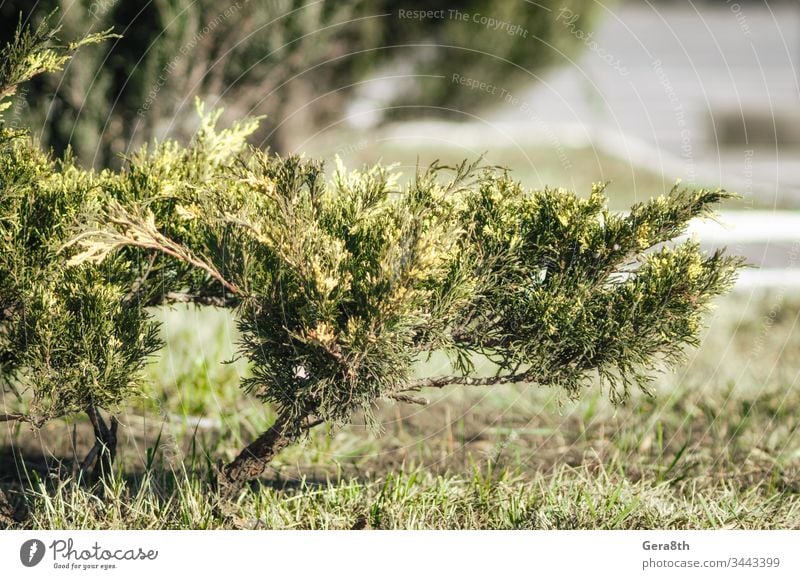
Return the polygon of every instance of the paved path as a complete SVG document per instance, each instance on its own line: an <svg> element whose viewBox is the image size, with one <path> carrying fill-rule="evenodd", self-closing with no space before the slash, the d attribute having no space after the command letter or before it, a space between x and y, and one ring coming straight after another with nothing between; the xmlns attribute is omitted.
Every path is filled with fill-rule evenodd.
<svg viewBox="0 0 800 579"><path fill-rule="evenodd" d="M795 288L800 288L800 212L738 211L740 212L722 212L717 219L693 220L686 237L695 237L700 240L702 248L710 250L724 246L729 252L744 256L751 267L741 272L736 287L743 288L766 287L775 288L783 286Z"/></svg>
<svg viewBox="0 0 800 579"><path fill-rule="evenodd" d="M762 201L800 206L800 2L740 3L721 1L710 3L649 4L645 2L627 3L608 11L594 35L596 50L586 50L576 62L561 69L526 91L523 97L546 123L550 134L574 143L576 138L630 160L645 163L691 182L695 177L706 183L719 183L744 193L762 195ZM518 109L500 105L488 119L514 135L536 127L523 126ZM724 136L746 125L749 130L748 143L722 144ZM776 147L773 117L783 141ZM601 57L611 55L616 65L612 67Z"/></svg>
<svg viewBox="0 0 800 579"><path fill-rule="evenodd" d="M722 187L759 200L760 205L800 209L800 1L776 3L719 1L702 3L688 1L672 4L629 2L608 10L592 39L597 42L574 62L555 70L516 95L516 103L487 95L486 113L469 122L427 121L397 125L389 132L397 141L417 142L422 134L482 150L488 142L496 146L593 147L625 161L691 183ZM722 245L747 258L754 267L741 273L738 288L800 286L800 212L744 212L724 214L721 223L694 222L691 229L708 249ZM742 139L730 138L741 128Z"/></svg>

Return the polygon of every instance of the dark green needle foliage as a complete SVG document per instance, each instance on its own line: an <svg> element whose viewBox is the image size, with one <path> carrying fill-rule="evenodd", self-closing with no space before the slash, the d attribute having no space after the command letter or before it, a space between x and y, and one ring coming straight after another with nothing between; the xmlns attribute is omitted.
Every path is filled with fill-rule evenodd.
<svg viewBox="0 0 800 579"><path fill-rule="evenodd" d="M205 286L204 275L191 267L165 267L163 259L134 248L118 252L101 264L66 267L72 251L66 246L88 217L103 211L109 202L145 203L161 217L172 212L168 192L174 188L189 187L212 178L218 167L237 152L225 140L209 145L200 132L190 147L178 148L173 142L141 151L128 160L125 171L96 173L77 168L69 155L57 160L42 152L26 132L6 127L16 86L38 73L59 69L78 47L106 39L108 34L94 35L68 45L59 44L55 31L42 26L34 30L20 27L13 43L3 49L0 76L0 108L0 178L0 381L6 392L12 391L22 403L22 411L9 415L35 424L92 407L112 408L136 391L146 359L161 347L157 328L145 306L157 305L189 284L201 295ZM192 236L191 228L180 223L166 232L183 242ZM224 140L227 131L215 136Z"/></svg>
<svg viewBox="0 0 800 579"><path fill-rule="evenodd" d="M635 206L626 217L609 211L602 185L594 185L588 200L559 189L525 193L518 184L504 177L485 179L470 200L462 222L468 223L467 248L476 261L476 275L486 275L490 280L467 313L467 321L455 342L493 358L501 368L514 373L522 371L528 380L560 386L574 394L597 372L617 400L626 397L630 383L647 384L649 372L661 361L677 362L686 344L695 345L702 315L710 298L728 288L740 260L716 254L704 256L694 241L665 246L653 252L646 251L682 233L689 219L708 215L711 206L730 196L723 191L673 189L669 194Z"/></svg>
<svg viewBox="0 0 800 579"><path fill-rule="evenodd" d="M119 246L149 247L214 274L220 298L235 304L242 334L241 352L253 365L244 388L276 405L284 414L298 420L310 417L341 423L357 408L369 412L379 397L413 399L406 393L430 386L532 382L560 387L575 395L598 374L616 399L623 399L632 384L646 385L649 374L662 362L677 362L686 344L696 344L701 318L711 298L729 288L740 260L719 254L703 255L695 241L663 245L684 230L690 218L709 215L712 206L730 195L722 191L673 189L669 194L634 207L626 217L608 211L602 186L596 186L587 199L559 189L528 191L502 171L464 165L452 168L433 166L401 188L391 168L378 166L349 174L340 166L329 183L317 162L251 151L216 182L175 192L175 214L159 224L144 203L110 205L107 216L80 237L78 261L99 261ZM453 360L455 375L414 378L415 365L434 351L445 351ZM196 223L196 236L186 245L160 234L182 220ZM486 356L496 364L497 375L474 379L472 362Z"/></svg>
<svg viewBox="0 0 800 579"><path fill-rule="evenodd" d="M28 401L24 418L37 425L54 417L85 410L88 406L111 407L129 395L147 356L160 346L148 313L125 297L136 271L122 253L98 267L66 268L61 246L69 239L80 219L103 203L104 185L110 176L77 170L69 156L56 161L40 151L24 131L8 129L0 116L0 264L0 366L2 386ZM56 38L57 31L42 26L33 30L20 27L13 43L3 47L0 74L0 114L8 114L17 85L40 73L59 70L79 47L104 40L109 34L97 34L63 46Z"/></svg>
<svg viewBox="0 0 800 579"><path fill-rule="evenodd" d="M254 476L274 453L317 423L345 424L356 409L371 412L379 398L425 403L416 393L426 388L482 386L518 382L553 386L575 396L598 376L615 401L624 399L633 384L645 387L654 370L679 360L687 345L697 345L702 316L714 296L729 290L741 261L718 252L707 256L694 241L674 242L692 218L710 216L714 206L730 196L723 191L675 189L622 215L609 211L601 184L584 197L561 189L527 190L501 169L464 164L456 167L430 166L403 185L392 167L377 166L352 173L339 166L330 179L319 162L295 156L285 158L247 147L244 141L257 128L255 118L218 131L219 112L205 113L200 105L200 128L187 147L171 142L148 147L126 159L122 170L93 173L77 169L68 158L53 162L25 137L4 129L0 174L0 305L0 351L6 387L33 392L28 418L35 422L92 406L112 406L134 391L142 366L160 344L147 308L178 301L233 308L241 330L240 352L252 365L243 388L279 409L279 420L224 471L232 483ZM20 79L64 63L50 35L12 45L0 84L8 96ZM452 374L418 377L419 364L434 352L444 352L451 358ZM476 373L474 364L483 358L493 361L494 374Z"/></svg>

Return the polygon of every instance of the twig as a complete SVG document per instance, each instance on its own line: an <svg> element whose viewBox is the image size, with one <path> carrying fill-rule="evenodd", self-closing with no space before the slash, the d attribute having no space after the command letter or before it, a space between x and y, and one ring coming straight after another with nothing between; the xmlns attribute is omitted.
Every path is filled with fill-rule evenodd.
<svg viewBox="0 0 800 579"><path fill-rule="evenodd" d="M147 267L140 277L132 284L128 293L123 297L122 301L126 303L130 301L135 297L137 293L151 273L157 254L153 253L149 255Z"/></svg>
<svg viewBox="0 0 800 579"><path fill-rule="evenodd" d="M0 422L16 421L25 422L33 422L29 416L22 414L15 413L11 414L0 414Z"/></svg>
<svg viewBox="0 0 800 579"><path fill-rule="evenodd" d="M417 397L399 392L397 393L391 394L387 397L402 402L414 404L424 405L428 405L429 401L426 399L421 397Z"/></svg>
<svg viewBox="0 0 800 579"><path fill-rule="evenodd" d="M178 292L169 292L164 296L167 301L182 303L191 303L222 308L228 308L233 306L239 301L235 298L228 297L208 296Z"/></svg>
<svg viewBox="0 0 800 579"><path fill-rule="evenodd" d="M109 217L109 223L130 228L133 232L143 234L141 237L132 236L127 238L121 236L123 243L145 249L151 249L159 251L200 269L219 281L226 289L235 294L242 294L241 290L237 286L225 279L219 271L211 264L197 257L190 250L166 237L157 230L154 224L146 223L142 225L132 220L125 218Z"/></svg>
<svg viewBox="0 0 800 579"><path fill-rule="evenodd" d="M415 381L409 383L397 391L397 393L412 391L418 391L423 388L442 388L449 385L482 386L489 386L503 384L535 381L534 376L527 371L518 373L488 377L450 376L442 376L434 378L428 378Z"/></svg>
<svg viewBox="0 0 800 579"><path fill-rule="evenodd" d="M79 234L62 246L61 251L75 245L85 250L69 259L68 265L76 265L87 261L99 264L110 252L124 246L129 246L158 251L184 262L205 272L220 283L226 289L235 295L243 295L243 291L238 286L224 278L215 266L194 254L191 250L167 237L158 230L152 212L142 216L129 213L120 204L112 204L107 220L109 224L119 229L89 231Z"/></svg>
<svg viewBox="0 0 800 579"><path fill-rule="evenodd" d="M301 429L308 430L325 422L325 420L320 418L314 417L308 417L305 422L301 425Z"/></svg>

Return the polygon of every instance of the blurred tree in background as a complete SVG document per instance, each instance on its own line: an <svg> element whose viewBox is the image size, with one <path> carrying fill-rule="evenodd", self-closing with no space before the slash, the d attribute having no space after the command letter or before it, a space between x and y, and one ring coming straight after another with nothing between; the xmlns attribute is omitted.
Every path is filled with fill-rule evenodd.
<svg viewBox="0 0 800 579"><path fill-rule="evenodd" d="M115 164L116 155L130 151L154 138L185 137L197 129L191 100L197 95L226 110L226 120L249 115L269 115L253 141L287 153L322 127L342 121L359 91L380 92L380 97L367 101L382 110L372 121L423 115L432 106L436 115L448 114L441 107L468 110L486 99L479 91L453 87L452 74L510 89L532 81L543 67L561 62L581 44L559 18L561 9L580 16L581 28L589 27L593 2L586 0L493 3L486 0L434 1L410 0L349 0L345 1L261 0L222 2L207 0L153 0L144 4L111 0L12 0L0 3L0 44L11 39L20 17L36 21L56 9L65 39L111 28L124 37L83 49L81 58L71 62L63 73L39 77L15 102L8 124L32 127L43 143L61 154L70 144L82 165L100 167Z"/></svg>

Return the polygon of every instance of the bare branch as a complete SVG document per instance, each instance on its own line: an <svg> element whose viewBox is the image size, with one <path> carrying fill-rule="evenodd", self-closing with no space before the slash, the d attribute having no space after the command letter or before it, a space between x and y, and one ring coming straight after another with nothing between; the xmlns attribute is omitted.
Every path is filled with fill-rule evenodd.
<svg viewBox="0 0 800 579"><path fill-rule="evenodd" d="M131 301L135 297L137 293L149 276L152 270L154 264L157 257L156 252L149 255L147 267L140 277L132 284L128 293L123 297L122 301L126 303Z"/></svg>
<svg viewBox="0 0 800 579"><path fill-rule="evenodd" d="M536 378L528 372L520 372L518 373L488 377L452 376L443 376L423 379L411 382L402 387L398 392L418 391L423 388L442 388L449 385L480 386L489 386L513 383L533 382Z"/></svg>
<svg viewBox="0 0 800 579"><path fill-rule="evenodd" d="M429 400L424 398L398 392L388 395L389 398L402 402L413 404L417 404L425 406L429 404Z"/></svg>
<svg viewBox="0 0 800 579"><path fill-rule="evenodd" d="M15 413L10 414L0 414L0 422L18 421L23 422L33 422L29 416L23 414Z"/></svg>
<svg viewBox="0 0 800 579"><path fill-rule="evenodd" d="M317 417L308 417L301 426L301 429L308 430L325 422L325 420Z"/></svg>
<svg viewBox="0 0 800 579"><path fill-rule="evenodd" d="M116 454L118 421L114 415L110 418L110 427L103 418L100 412L92 401L86 407L85 411L88 416L93 428L95 436L95 444L80 465L81 471L89 473L91 477L106 476L112 472L112 466ZM90 474L88 468L92 469Z"/></svg>
<svg viewBox="0 0 800 579"><path fill-rule="evenodd" d="M142 216L131 213L118 204L110 204L107 222L117 228L112 229L88 231L74 238L63 246L62 250L74 245L80 247L83 251L69 259L68 265L76 265L86 262L101 263L109 253L125 246L129 246L158 251L182 261L207 273L235 295L244 295L241 289L224 278L214 265L196 255L188 248L172 240L161 233L156 226L154 215L148 211Z"/></svg>
<svg viewBox="0 0 800 579"><path fill-rule="evenodd" d="M212 306L222 308L226 308L231 307L239 301L235 298L214 296L207 296L189 293L173 292L168 292L164 297L166 301L181 303L192 303L200 305Z"/></svg>
<svg viewBox="0 0 800 579"><path fill-rule="evenodd" d="M108 438L108 428L93 402L89 403L86 408L86 412L97 436L98 440L104 440Z"/></svg>

